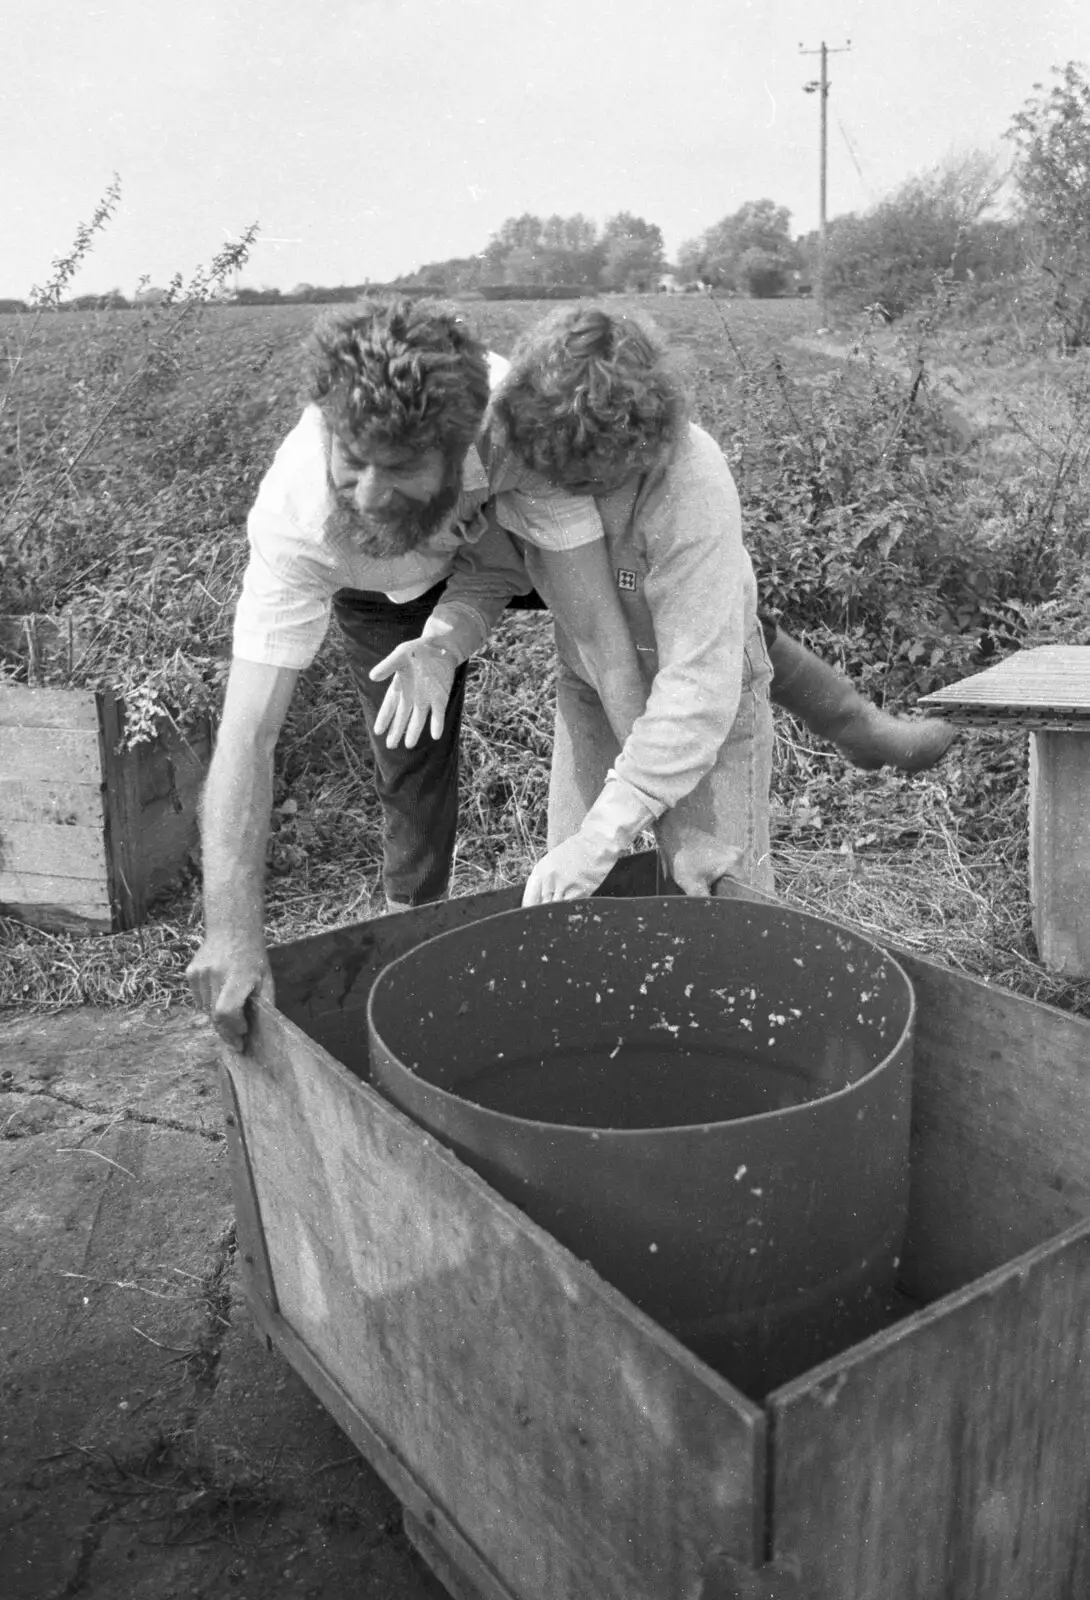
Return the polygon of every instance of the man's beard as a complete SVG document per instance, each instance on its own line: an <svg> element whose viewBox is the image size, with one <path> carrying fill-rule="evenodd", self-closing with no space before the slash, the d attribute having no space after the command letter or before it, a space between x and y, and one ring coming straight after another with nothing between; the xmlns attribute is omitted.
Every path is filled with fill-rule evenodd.
<svg viewBox="0 0 1090 1600"><path fill-rule="evenodd" d="M457 505L461 484L456 481L446 485L427 502L417 502L399 494L394 504L380 512L362 513L336 496L326 524L328 534L372 559L388 559L400 557L421 546L438 531Z"/></svg>

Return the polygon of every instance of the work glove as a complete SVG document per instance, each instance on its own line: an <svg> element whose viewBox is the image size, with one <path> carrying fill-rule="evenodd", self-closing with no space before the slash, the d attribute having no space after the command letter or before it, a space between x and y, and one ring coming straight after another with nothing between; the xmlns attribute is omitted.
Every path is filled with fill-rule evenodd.
<svg viewBox="0 0 1090 1600"><path fill-rule="evenodd" d="M482 625L478 617L461 606L441 602L425 623L420 638L398 646L369 672L375 682L394 676L376 719L375 730L377 738L387 731L387 748L396 748L403 738L407 748L414 748L426 723L433 740L442 734L446 709L456 670L482 643Z"/></svg>
<svg viewBox="0 0 1090 1600"><path fill-rule="evenodd" d="M439 738L443 729L446 708L459 660L451 648L432 639L422 637L401 644L369 672L371 680L380 682L392 677L375 722L375 737L386 735L386 747L394 749L403 741L407 748L414 748L427 723L433 740Z"/></svg>
<svg viewBox="0 0 1090 1600"><path fill-rule="evenodd" d="M597 889L619 856L653 820L655 813L641 794L611 771L604 787L576 834L548 852L534 867L525 889L522 904L528 906L589 895Z"/></svg>

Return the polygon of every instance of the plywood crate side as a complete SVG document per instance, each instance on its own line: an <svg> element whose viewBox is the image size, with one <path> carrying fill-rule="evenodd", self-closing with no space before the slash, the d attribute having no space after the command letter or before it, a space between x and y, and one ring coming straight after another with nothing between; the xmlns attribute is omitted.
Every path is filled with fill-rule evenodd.
<svg viewBox="0 0 1090 1600"><path fill-rule="evenodd" d="M808 1600L1065 1600L1090 1593L1090 1416L1085 1375L1090 1366L1090 1223L1085 1222L768 1397L772 1428L774 1556L799 1568Z"/></svg>
<svg viewBox="0 0 1090 1600"><path fill-rule="evenodd" d="M264 1002L257 1002L253 1062L232 1070L282 1317L336 1385L342 1388L519 1600L661 1600L696 1593L708 1560L724 1550L747 1562L759 1562L763 1540L764 1456L762 1411L699 1362L378 1095L334 1062Z"/></svg>
<svg viewBox="0 0 1090 1600"><path fill-rule="evenodd" d="M514 886L415 908L408 922L402 914L372 919L366 923L311 936L269 951L279 1008L308 1035L359 1076L367 1077L366 1006L370 989L381 968L431 936L521 906L522 886ZM655 851L644 851L618 860L598 892L601 897L655 895L662 887Z"/></svg>
<svg viewBox="0 0 1090 1600"><path fill-rule="evenodd" d="M362 1079L369 1076L366 1006L371 986L381 969L426 939L485 916L519 907L522 889L512 888L416 907L407 925L403 914L379 917L361 924L312 936L282 947L272 946L269 952L279 1010L307 1036Z"/></svg>
<svg viewBox="0 0 1090 1600"><path fill-rule="evenodd" d="M916 1299L927 1300L961 1287L1090 1215L1090 1169L1087 1164L1085 1130L1090 1124L1090 1021L1000 989L931 962L902 955L917 995L917 1025L914 1051L910 1207L902 1275L907 1292Z"/></svg>
<svg viewBox="0 0 1090 1600"><path fill-rule="evenodd" d="M167 727L156 744L139 744L132 753L137 766L137 799L142 810L159 800L168 800L177 810L181 810L194 801L203 783L211 753L212 740L210 727L206 724L190 733Z"/></svg>

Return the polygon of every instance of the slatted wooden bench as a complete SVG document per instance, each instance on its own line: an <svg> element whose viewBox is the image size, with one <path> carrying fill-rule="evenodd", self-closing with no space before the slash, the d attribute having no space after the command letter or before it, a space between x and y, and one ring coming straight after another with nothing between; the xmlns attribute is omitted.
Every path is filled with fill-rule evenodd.
<svg viewBox="0 0 1090 1600"><path fill-rule="evenodd" d="M1035 935L1042 962L1056 972L1075 977L1090 977L1090 646L1046 646L1018 652L987 670L920 699L920 704L932 713L968 726L1025 728L1030 736L1029 871Z"/></svg>

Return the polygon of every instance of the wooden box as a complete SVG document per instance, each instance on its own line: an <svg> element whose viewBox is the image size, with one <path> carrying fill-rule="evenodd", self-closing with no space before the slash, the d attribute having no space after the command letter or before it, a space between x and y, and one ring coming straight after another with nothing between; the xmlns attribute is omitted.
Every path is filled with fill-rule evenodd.
<svg viewBox="0 0 1090 1600"><path fill-rule="evenodd" d="M81 689L47 689L0 685L0 913L52 930L111 932L139 925L155 895L175 879L196 839L196 803L210 755L210 729L188 738L170 729L153 744L120 750L123 710L113 697Z"/></svg>
<svg viewBox="0 0 1090 1600"><path fill-rule="evenodd" d="M333 932L273 951L279 1010L259 1001L248 1055L223 1060L228 1128L247 1292L260 1331L285 1355L403 1502L409 1534L454 1596L474 1600L1075 1600L1090 1593L1090 1023L898 951L918 992L909 1229L900 1276L907 1314L887 1328L765 1396L745 1396L705 1366L367 1085L365 1000L380 967L427 936L518 904L515 890L471 897ZM648 857L622 862L605 888L614 894L653 892Z"/></svg>

